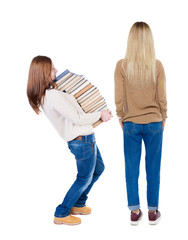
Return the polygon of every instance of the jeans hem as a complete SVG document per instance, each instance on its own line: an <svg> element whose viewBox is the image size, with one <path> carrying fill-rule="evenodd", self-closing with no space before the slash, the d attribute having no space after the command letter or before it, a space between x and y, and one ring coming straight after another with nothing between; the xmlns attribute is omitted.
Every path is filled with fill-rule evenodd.
<svg viewBox="0 0 188 240"><path fill-rule="evenodd" d="M140 204L136 205L128 206L129 210L133 211L134 210L140 209Z"/></svg>
<svg viewBox="0 0 188 240"><path fill-rule="evenodd" d="M60 218L66 217L70 215L70 213L66 213L68 214L58 215L54 214L55 217Z"/></svg>
<svg viewBox="0 0 188 240"><path fill-rule="evenodd" d="M74 207L81 208L87 205L84 204L80 204L82 205L76 204L75 203Z"/></svg>
<svg viewBox="0 0 188 240"><path fill-rule="evenodd" d="M148 206L148 210L158 210L158 207L154 207Z"/></svg>

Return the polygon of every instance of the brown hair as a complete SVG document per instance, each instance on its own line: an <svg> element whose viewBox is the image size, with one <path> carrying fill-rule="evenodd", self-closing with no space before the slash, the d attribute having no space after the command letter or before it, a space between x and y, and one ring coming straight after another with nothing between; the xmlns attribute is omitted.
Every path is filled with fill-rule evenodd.
<svg viewBox="0 0 188 240"><path fill-rule="evenodd" d="M49 87L55 88L56 84L53 82L51 77L52 63L51 59L45 56L38 56L34 58L33 59L30 65L28 80L27 89L27 96L30 104L34 111L38 114L41 112L39 108L40 108L42 101L42 99L45 95L45 90L51 88Z"/></svg>

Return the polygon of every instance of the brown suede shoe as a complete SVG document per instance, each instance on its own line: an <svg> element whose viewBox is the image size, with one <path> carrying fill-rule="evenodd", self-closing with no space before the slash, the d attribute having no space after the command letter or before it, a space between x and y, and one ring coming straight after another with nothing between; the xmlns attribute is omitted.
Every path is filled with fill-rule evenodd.
<svg viewBox="0 0 188 240"><path fill-rule="evenodd" d="M77 214L82 215L89 215L91 212L91 208L86 206L82 207L73 207L71 210L71 214L75 215L79 215Z"/></svg>
<svg viewBox="0 0 188 240"><path fill-rule="evenodd" d="M155 212L151 212L151 211L148 212L149 224L152 225L156 225L160 220L161 219L161 215L159 211L157 209Z"/></svg>
<svg viewBox="0 0 188 240"><path fill-rule="evenodd" d="M62 218L55 217L54 219L54 223L57 224L73 225L77 225L81 223L81 219L77 217L75 217L70 214L70 215L67 216Z"/></svg>
<svg viewBox="0 0 188 240"><path fill-rule="evenodd" d="M139 213L138 214L131 211L131 222L130 220L131 225L138 225L139 222L142 218L143 214L141 210L139 208Z"/></svg>

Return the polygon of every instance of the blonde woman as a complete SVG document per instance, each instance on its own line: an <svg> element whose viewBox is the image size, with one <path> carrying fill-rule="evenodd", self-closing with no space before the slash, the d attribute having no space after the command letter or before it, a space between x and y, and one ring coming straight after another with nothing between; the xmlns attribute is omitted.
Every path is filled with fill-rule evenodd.
<svg viewBox="0 0 188 240"><path fill-rule="evenodd" d="M127 49L125 58L117 62L115 73L115 97L116 111L121 126L123 130L124 142L125 170L128 202L128 206L131 211L131 225L137 225L142 217L142 212L140 209L140 205L138 188L139 168L141 156L142 139L144 141L146 153L145 159L147 182L147 201L149 210L148 215L150 224L157 224L160 219L161 215L158 209L159 196L160 174L161 157L163 133L167 114L166 83L164 69L161 62L155 58L155 54L154 43L150 27L145 22L136 22L132 27L129 34L127 45Z"/></svg>

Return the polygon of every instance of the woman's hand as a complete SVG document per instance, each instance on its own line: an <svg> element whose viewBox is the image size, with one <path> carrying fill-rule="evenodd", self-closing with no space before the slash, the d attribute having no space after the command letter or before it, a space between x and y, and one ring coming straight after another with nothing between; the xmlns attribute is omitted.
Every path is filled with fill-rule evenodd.
<svg viewBox="0 0 188 240"><path fill-rule="evenodd" d="M106 122L110 120L113 116L111 111L106 110L102 110L101 113L101 120L104 122Z"/></svg>
<svg viewBox="0 0 188 240"><path fill-rule="evenodd" d="M165 118L162 122L163 130L164 131L166 120Z"/></svg>
<svg viewBox="0 0 188 240"><path fill-rule="evenodd" d="M122 129L123 131L123 123L122 119L119 119L119 122Z"/></svg>

